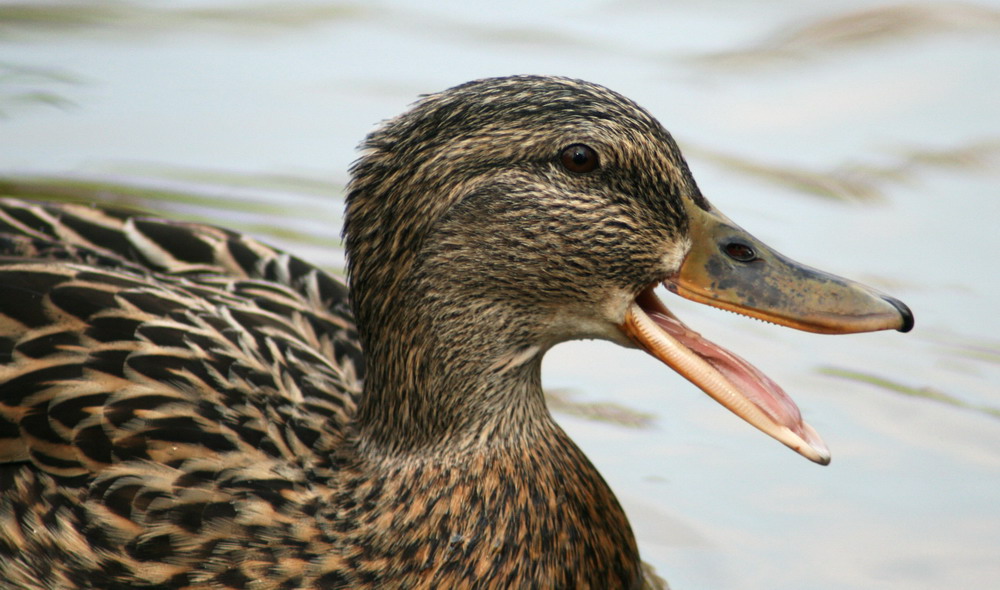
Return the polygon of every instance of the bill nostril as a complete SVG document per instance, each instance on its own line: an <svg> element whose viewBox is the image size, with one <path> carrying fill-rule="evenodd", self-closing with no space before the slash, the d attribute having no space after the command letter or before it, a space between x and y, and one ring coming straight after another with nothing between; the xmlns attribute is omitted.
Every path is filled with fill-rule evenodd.
<svg viewBox="0 0 1000 590"><path fill-rule="evenodd" d="M723 247L724 252L731 258L740 262L751 262L757 259L756 251L750 246L741 242L734 241L727 244Z"/></svg>

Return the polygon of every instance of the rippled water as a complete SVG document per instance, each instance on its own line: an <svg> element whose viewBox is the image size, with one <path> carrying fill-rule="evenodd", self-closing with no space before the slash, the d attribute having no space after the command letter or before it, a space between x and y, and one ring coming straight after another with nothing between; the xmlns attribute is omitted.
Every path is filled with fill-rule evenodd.
<svg viewBox="0 0 1000 590"><path fill-rule="evenodd" d="M478 77L516 73L556 73L601 82L634 98L658 116L684 146L703 191L728 215L783 252L814 266L868 282L907 301L917 314L915 332L832 337L800 334L663 296L689 324L753 361L786 388L833 449L833 465L818 468L749 428L651 358L604 343L574 343L555 348L546 361L545 383L572 403L613 402L625 409L598 406L591 417L649 414L652 420L629 427L560 410L557 416L609 480L631 516L644 555L676 589L987 588L1000 584L1000 339L998 238L1000 135L1000 2L900 4L806 1L666 3L646 1L553 3L385 2L191 2L52 3L0 2L0 172L74 178L42 193L93 196L246 229L328 266L339 267L340 190L357 141L378 121L399 112L418 95Z"/></svg>

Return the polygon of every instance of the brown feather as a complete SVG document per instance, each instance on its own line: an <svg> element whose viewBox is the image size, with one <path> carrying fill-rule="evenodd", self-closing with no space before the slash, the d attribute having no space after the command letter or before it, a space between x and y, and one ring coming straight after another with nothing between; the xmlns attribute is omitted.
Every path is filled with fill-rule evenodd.
<svg viewBox="0 0 1000 590"><path fill-rule="evenodd" d="M672 139L651 116L626 98L596 85L561 78L519 77L472 82L425 99L369 136L349 187L346 232L353 300L341 282L312 265L228 230L95 207L0 201L0 578L12 588L619 588L637 588L654 582L643 572L629 523L606 482L550 417L540 388L542 354L560 340L593 336L591 325L606 297L635 293L663 275L663 248L684 239L683 199L702 199ZM563 147L586 142L601 156L602 166L590 175L570 175L557 163Z"/></svg>

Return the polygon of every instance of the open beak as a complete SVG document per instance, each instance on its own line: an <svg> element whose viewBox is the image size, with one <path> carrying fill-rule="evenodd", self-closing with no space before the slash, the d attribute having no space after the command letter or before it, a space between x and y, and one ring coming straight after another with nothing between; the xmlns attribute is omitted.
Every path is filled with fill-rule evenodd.
<svg viewBox="0 0 1000 590"><path fill-rule="evenodd" d="M691 246L678 272L662 282L667 289L685 298L785 326L818 333L839 334L894 329L905 332L913 328L913 315L902 302L860 284L801 265L774 251L714 210L705 211L692 203L688 205ZM778 385L745 360L707 340L681 322L655 297L652 284L631 303L620 329L642 349L664 362L744 420L811 460L824 465L830 462L830 453L816 431L803 421L795 403Z"/></svg>

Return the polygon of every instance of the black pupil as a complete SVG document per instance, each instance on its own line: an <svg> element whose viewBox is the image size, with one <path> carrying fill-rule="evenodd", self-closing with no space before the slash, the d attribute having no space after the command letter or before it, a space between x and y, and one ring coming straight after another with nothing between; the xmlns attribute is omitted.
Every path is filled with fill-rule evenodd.
<svg viewBox="0 0 1000 590"><path fill-rule="evenodd" d="M575 173L584 173L594 171L598 166L598 159L597 154L593 149L586 145L582 144L577 144L566 147L562 152L561 157L562 165L568 170Z"/></svg>
<svg viewBox="0 0 1000 590"><path fill-rule="evenodd" d="M726 254L735 260L742 262L749 262L757 258L754 250L748 245L736 242L733 242L728 244L724 247Z"/></svg>

